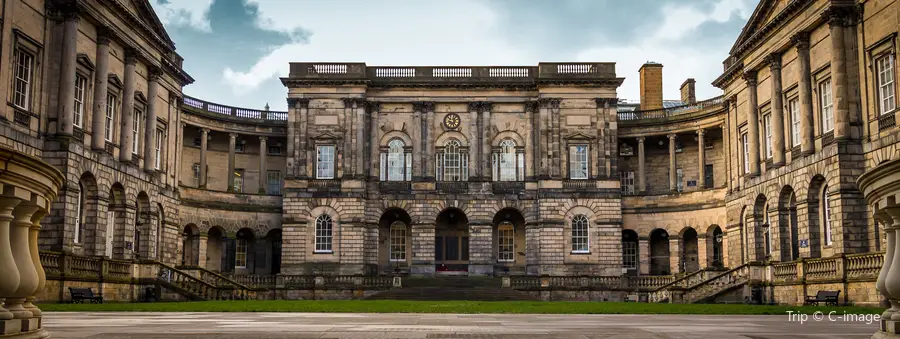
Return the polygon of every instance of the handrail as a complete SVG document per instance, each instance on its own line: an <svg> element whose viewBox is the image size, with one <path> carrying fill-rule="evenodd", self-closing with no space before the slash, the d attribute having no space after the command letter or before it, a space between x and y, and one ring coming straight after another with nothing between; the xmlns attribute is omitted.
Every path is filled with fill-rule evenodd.
<svg viewBox="0 0 900 339"><path fill-rule="evenodd" d="M212 296L212 299L219 299L219 288L209 283L161 262L157 262L161 269L160 269L158 278L177 286L187 289L188 291L196 294L201 298L209 300ZM191 284L184 284L183 280L188 280ZM211 291L215 291L217 295L211 296ZM168 272L175 276L174 277L168 274L163 273Z"/></svg>
<svg viewBox="0 0 900 339"><path fill-rule="evenodd" d="M197 109L212 115L224 115L237 118L258 120L279 122L283 122L287 121L288 112L282 111L259 110L218 104L210 102L197 98L185 95L183 101L183 105Z"/></svg>
<svg viewBox="0 0 900 339"><path fill-rule="evenodd" d="M720 107L724 101L724 96L718 96L700 102L672 107L647 110L637 110L629 112L619 112L618 117L619 121L628 121L648 119L655 119L666 118L700 111L712 107Z"/></svg>

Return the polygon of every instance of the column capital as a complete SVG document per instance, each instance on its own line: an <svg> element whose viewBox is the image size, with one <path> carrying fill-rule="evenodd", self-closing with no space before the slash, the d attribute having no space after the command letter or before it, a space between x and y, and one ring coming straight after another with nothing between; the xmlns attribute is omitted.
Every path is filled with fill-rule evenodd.
<svg viewBox="0 0 900 339"><path fill-rule="evenodd" d="M99 45L109 45L112 40L114 33L107 27L102 26L98 26L96 30L97 37L96 38L96 43Z"/></svg>
<svg viewBox="0 0 900 339"><path fill-rule="evenodd" d="M266 136L259 136L259 140L262 142L266 142L268 137Z"/></svg>
<svg viewBox="0 0 900 339"><path fill-rule="evenodd" d="M696 132L697 135L702 137L703 136L707 133L706 132L704 128L699 128Z"/></svg>
<svg viewBox="0 0 900 339"><path fill-rule="evenodd" d="M162 75L162 71L160 67L155 66L151 66L149 67L148 68L148 82L158 82L160 79Z"/></svg>
<svg viewBox="0 0 900 339"><path fill-rule="evenodd" d="M308 109L308 107L310 100L309 98L287 98L287 103L289 108L294 107L292 108L303 109Z"/></svg>
<svg viewBox="0 0 900 339"><path fill-rule="evenodd" d="M381 103L376 101L366 101L366 106L370 114L371 113L376 112L380 112L381 110Z"/></svg>
<svg viewBox="0 0 900 339"><path fill-rule="evenodd" d="M755 71L746 71L747 72L744 72L742 78L746 81L748 86L755 87L757 86L757 72Z"/></svg>
<svg viewBox="0 0 900 339"><path fill-rule="evenodd" d="M799 50L808 50L810 47L810 32L801 31L797 33L791 37L791 41L795 46Z"/></svg>
<svg viewBox="0 0 900 339"><path fill-rule="evenodd" d="M640 136L636 138L638 142L642 144L644 143L646 138L644 136Z"/></svg>
<svg viewBox="0 0 900 339"><path fill-rule="evenodd" d="M829 27L846 27L855 25L858 21L858 11L856 6L843 6L833 5L824 12L822 14L823 19L828 23Z"/></svg>
<svg viewBox="0 0 900 339"><path fill-rule="evenodd" d="M778 71L780 71L782 66L781 54L779 53L772 53L766 57L766 61L768 62L770 68L773 72Z"/></svg>
<svg viewBox="0 0 900 339"><path fill-rule="evenodd" d="M534 113L538 112L540 105L539 107L539 102L536 100L529 100L524 102L525 110L525 112L530 112Z"/></svg>
<svg viewBox="0 0 900 339"><path fill-rule="evenodd" d="M210 129L208 128L201 128L201 132L204 134L208 134L210 131Z"/></svg>
<svg viewBox="0 0 900 339"><path fill-rule="evenodd" d="M673 133L669 133L671 134L667 134L667 137L671 140L673 140L677 138L677 135Z"/></svg>
<svg viewBox="0 0 900 339"><path fill-rule="evenodd" d="M433 112L435 107L435 103L434 102L426 101L416 101L418 102L413 102L413 106L415 111L422 112Z"/></svg>
<svg viewBox="0 0 900 339"><path fill-rule="evenodd" d="M134 65L137 63L137 59L139 55L139 52L135 49L131 47L127 47L123 50L125 50L125 57L124 61L126 65Z"/></svg>
<svg viewBox="0 0 900 339"><path fill-rule="evenodd" d="M551 108L558 109L560 104L561 100L560 98L540 98L538 100L542 107L547 108Z"/></svg>
<svg viewBox="0 0 900 339"><path fill-rule="evenodd" d="M237 133L229 133L230 140L231 139L236 139L238 135Z"/></svg>

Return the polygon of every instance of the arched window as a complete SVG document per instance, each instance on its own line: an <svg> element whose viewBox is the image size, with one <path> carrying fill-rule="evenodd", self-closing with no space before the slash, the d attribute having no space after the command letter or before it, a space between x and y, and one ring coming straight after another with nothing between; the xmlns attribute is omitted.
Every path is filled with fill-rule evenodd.
<svg viewBox="0 0 900 339"><path fill-rule="evenodd" d="M772 249L772 230L770 226L769 213L769 207L767 202L764 209L764 214L762 218L763 222L762 227L765 244L764 242L765 250L765 255L771 255Z"/></svg>
<svg viewBox="0 0 900 339"><path fill-rule="evenodd" d="M437 181L468 181L468 153L462 152L460 143L456 140L450 140L445 145L442 152L437 155L436 164L437 171L436 175Z"/></svg>
<svg viewBox="0 0 900 339"><path fill-rule="evenodd" d="M412 163L411 154L407 156L405 149L405 145L403 141L395 138L388 143L388 152L382 156L383 163L386 164L381 169L386 169L385 174L382 174L382 180L386 179L388 181L402 181L411 179L411 167Z"/></svg>
<svg viewBox="0 0 900 339"><path fill-rule="evenodd" d="M822 220L824 239L826 246L830 246L833 240L832 235L832 228L830 204L828 198L828 186L824 184L819 201L820 203L820 211L822 211Z"/></svg>
<svg viewBox="0 0 900 339"><path fill-rule="evenodd" d="M507 220L498 225L498 262L515 262L515 233L513 224Z"/></svg>
<svg viewBox="0 0 900 339"><path fill-rule="evenodd" d="M390 225L390 261L395 262L402 262L406 261L406 225L401 221L396 221Z"/></svg>
<svg viewBox="0 0 900 339"><path fill-rule="evenodd" d="M332 252L333 228L333 222L331 217L325 213L316 218L315 239L315 252Z"/></svg>
<svg viewBox="0 0 900 339"><path fill-rule="evenodd" d="M162 235L164 231L164 215L163 210L161 204L158 208L157 230L156 233L156 246L157 244L156 258L161 261L162 258Z"/></svg>
<svg viewBox="0 0 900 339"><path fill-rule="evenodd" d="M144 213L141 209L141 205L142 204L138 203L136 209L134 224L134 228L133 237L134 235L132 250L134 253L139 254L140 252L141 240L141 217L142 213Z"/></svg>
<svg viewBox="0 0 900 339"><path fill-rule="evenodd" d="M573 218L571 228L572 236L571 234L572 252L577 253L585 253L589 252L589 222L587 216L578 214Z"/></svg>
<svg viewBox="0 0 900 339"><path fill-rule="evenodd" d="M517 152L515 140L506 139L500 142L499 149L493 155L493 177L494 181L520 181L524 180L524 152Z"/></svg>
<svg viewBox="0 0 900 339"><path fill-rule="evenodd" d="M74 242L78 244L82 243L84 230L85 226L85 203L86 205L85 189L83 185L79 182L79 191L76 203L77 208L76 211L76 218L75 233Z"/></svg>

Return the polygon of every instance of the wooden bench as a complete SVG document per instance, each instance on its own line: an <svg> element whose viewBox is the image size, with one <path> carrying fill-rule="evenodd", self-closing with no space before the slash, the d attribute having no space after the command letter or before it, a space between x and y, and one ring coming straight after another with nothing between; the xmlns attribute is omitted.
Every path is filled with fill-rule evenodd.
<svg viewBox="0 0 900 339"><path fill-rule="evenodd" d="M68 287L71 297L72 303L82 303L86 300L88 300L92 303L102 303L103 301L102 294L94 294L91 288L78 288Z"/></svg>
<svg viewBox="0 0 900 339"><path fill-rule="evenodd" d="M825 303L826 306L838 306L838 303L840 291L818 291L815 296L806 296L805 301L805 305L819 305L819 303Z"/></svg>

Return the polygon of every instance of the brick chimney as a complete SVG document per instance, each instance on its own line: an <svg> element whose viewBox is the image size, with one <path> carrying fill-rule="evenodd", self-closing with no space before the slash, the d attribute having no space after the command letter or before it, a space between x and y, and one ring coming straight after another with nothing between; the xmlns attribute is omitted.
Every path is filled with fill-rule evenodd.
<svg viewBox="0 0 900 339"><path fill-rule="evenodd" d="M696 81L692 78L688 78L680 87L681 99L682 103L687 104L692 104L696 103L696 98L695 85Z"/></svg>
<svg viewBox="0 0 900 339"><path fill-rule="evenodd" d="M647 62L639 69L640 79L640 109L645 110L658 109L663 107L663 95L662 72L663 65L655 62Z"/></svg>

